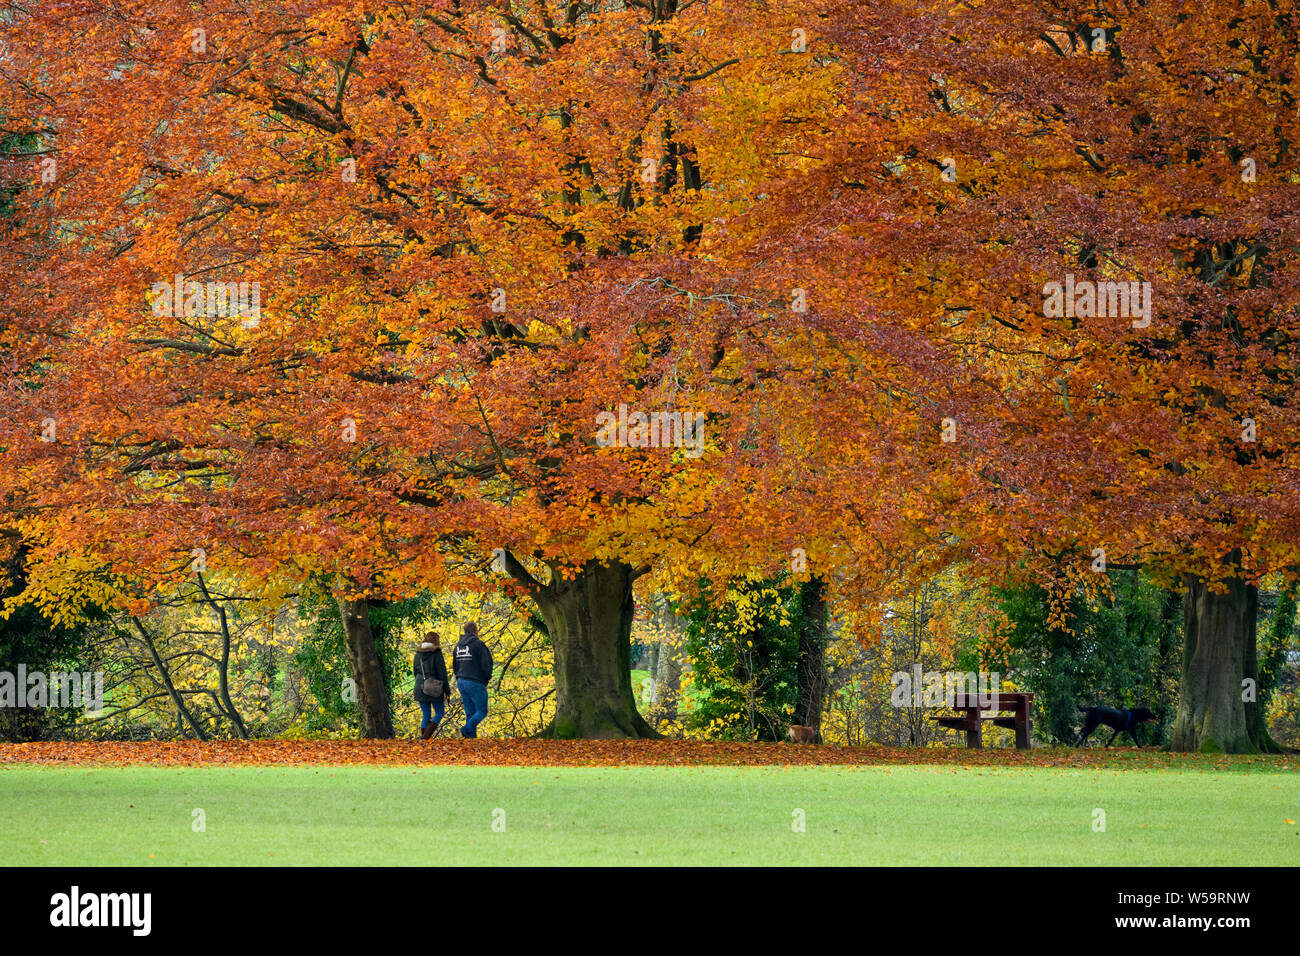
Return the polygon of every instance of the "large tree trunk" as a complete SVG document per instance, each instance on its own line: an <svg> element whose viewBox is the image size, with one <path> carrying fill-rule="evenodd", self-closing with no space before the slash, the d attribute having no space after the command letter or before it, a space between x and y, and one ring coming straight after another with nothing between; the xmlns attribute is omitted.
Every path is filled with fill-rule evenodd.
<svg viewBox="0 0 1300 956"><path fill-rule="evenodd" d="M1173 751L1196 752L1256 753L1263 742L1252 733L1252 723L1263 723L1248 716L1248 709L1257 710L1258 704L1243 702L1243 680L1257 681L1256 648L1257 589L1238 576L1228 579L1226 593L1211 593L1204 579L1190 574L1187 579L1188 591L1184 600L1184 644L1178 709L1170 747ZM1235 565L1240 557L1235 553L1226 559Z"/></svg>
<svg viewBox="0 0 1300 956"><path fill-rule="evenodd" d="M555 652L556 714L546 735L562 738L602 739L659 736L639 715L632 692L630 668L630 638L634 608L632 592L633 569L624 563L600 564L592 562L582 567L574 578L556 579L535 594Z"/></svg>
<svg viewBox="0 0 1300 956"><path fill-rule="evenodd" d="M797 668L798 689L793 721L796 725L814 727L817 733L816 741L821 742L820 730L827 683L825 658L828 639L828 612L824 594L824 584L820 578L814 577L802 586L802 596L807 626L799 636Z"/></svg>
<svg viewBox="0 0 1300 956"><path fill-rule="evenodd" d="M362 718L363 732L366 737L389 739L394 736L389 696L370 618L370 602L364 597L355 599L340 597L337 600L342 618L345 647L356 692L356 701Z"/></svg>

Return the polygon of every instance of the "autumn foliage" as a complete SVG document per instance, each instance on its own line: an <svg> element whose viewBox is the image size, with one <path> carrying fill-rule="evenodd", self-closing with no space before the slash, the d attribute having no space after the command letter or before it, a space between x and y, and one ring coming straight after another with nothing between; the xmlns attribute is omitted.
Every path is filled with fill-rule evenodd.
<svg viewBox="0 0 1300 956"><path fill-rule="evenodd" d="M14 194L0 265L14 280L3 293L0 505L8 535L24 540L48 601L74 607L92 579L100 597L134 611L193 573L193 556L282 592L324 578L344 603L432 590L510 588L540 609L555 647L558 736L645 736L625 675L634 583L647 576L673 590L787 569L824 578L832 600L868 619L889 591L962 560L979 574L1104 589L1105 562L1141 565L1190 588L1202 622L1216 618L1225 587L1238 615L1261 574L1300 568L1295 335L1298 318L1297 13L1292 3L1075 3L709 2L384 4L350 0L221 5L74 2L8 9L0 100L6 130L33 144L8 153L3 173ZM1250 627L1203 637L1185 672L1185 746L1263 747L1250 710L1232 698L1253 664ZM704 415L700 444L597 441L597 421L617 408ZM256 283L257 314L190 300L187 282ZM1049 284L1103 290L1085 305L1049 306ZM1106 282L1138 290L1120 314Z"/></svg>
<svg viewBox="0 0 1300 956"><path fill-rule="evenodd" d="M242 741L154 743L88 743L66 742L0 744L0 768L7 764L151 766L269 766L302 765L327 767L356 765L437 766L441 765L547 767L576 766L814 766L878 767L928 765L963 767L1061 767L1156 770L1194 767L1219 771L1243 770L1262 763L1271 771L1294 769L1294 757L1189 756L1122 748L1111 749L1010 751L1004 750L971 751L947 748L862 748L689 741L561 741L485 739L471 742L439 741L432 746L410 741Z"/></svg>

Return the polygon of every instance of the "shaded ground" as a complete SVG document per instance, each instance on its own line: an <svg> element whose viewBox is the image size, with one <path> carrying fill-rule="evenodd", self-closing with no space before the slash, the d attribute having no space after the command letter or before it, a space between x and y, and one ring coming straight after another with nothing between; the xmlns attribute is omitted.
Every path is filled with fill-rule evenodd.
<svg viewBox="0 0 1300 956"><path fill-rule="evenodd" d="M1150 749L1093 747L1085 749L1042 748L1025 751L1002 749L804 747L788 744L723 743L688 741L562 741L519 739L422 740L156 742L122 743L68 742L0 744L0 764L216 766L229 765L305 765L616 766L736 766L803 765L832 766L933 765L1025 767L1300 771L1300 755L1248 756L1171 754Z"/></svg>

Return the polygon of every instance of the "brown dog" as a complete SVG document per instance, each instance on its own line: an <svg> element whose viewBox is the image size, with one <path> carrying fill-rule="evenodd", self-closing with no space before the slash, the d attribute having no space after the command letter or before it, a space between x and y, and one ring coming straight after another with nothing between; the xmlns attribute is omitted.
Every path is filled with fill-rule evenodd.
<svg viewBox="0 0 1300 956"><path fill-rule="evenodd" d="M788 731L788 735L792 741L798 744L814 744L817 736L817 732L816 727L796 725L791 725Z"/></svg>

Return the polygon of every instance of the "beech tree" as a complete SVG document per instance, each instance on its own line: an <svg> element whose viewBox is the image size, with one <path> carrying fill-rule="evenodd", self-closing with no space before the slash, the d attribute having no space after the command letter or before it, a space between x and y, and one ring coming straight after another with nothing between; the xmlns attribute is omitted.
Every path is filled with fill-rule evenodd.
<svg viewBox="0 0 1300 956"><path fill-rule="evenodd" d="M947 328L929 337L970 385L950 413L952 460L966 494L932 525L994 573L1030 576L1065 595L1077 586L1100 587L1108 568L1142 564L1165 583L1185 588L1185 649L1173 748L1243 752L1271 748L1256 701L1255 585L1265 572L1297 573L1297 227L1297 59L1300 41L1295 5L1270 2L1198 6L1159 1L1128 3L1014 2L935 10L914 25L915 44L892 60L887 11L839 7L827 31L862 82L856 110L895 117L884 150L865 151L825 170L879 212L865 255L873 302ZM897 92L926 88L925 102ZM917 165L930 165L928 180L911 175Z"/></svg>
<svg viewBox="0 0 1300 956"><path fill-rule="evenodd" d="M633 582L656 567L670 580L789 564L795 549L816 563L852 537L809 477L838 458L820 445L857 442L886 397L835 381L846 368L868 380L878 363L854 342L857 320L830 309L834 263L763 265L814 213L791 215L785 185L807 175L806 143L829 133L842 71L816 43L816 11L698 3L374 4L320 0L286 11L245 4L212 10L183 3L67 4L9 8L3 111L41 144L7 174L23 183L20 218L4 247L5 266L30 280L7 293L5 340L14 370L4 414L5 512L48 563L80 555L148 577L182 576L196 550L217 566L333 579L367 734L391 735L367 602L424 588L498 587L502 572L539 607L555 651L557 736L649 735L632 698L628 671ZM892 380L916 378L892 357L877 370Z"/></svg>

